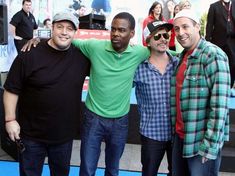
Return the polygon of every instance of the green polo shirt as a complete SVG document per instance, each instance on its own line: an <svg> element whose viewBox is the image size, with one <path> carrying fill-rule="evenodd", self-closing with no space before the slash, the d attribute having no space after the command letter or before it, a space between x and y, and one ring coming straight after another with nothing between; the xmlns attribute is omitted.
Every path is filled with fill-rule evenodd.
<svg viewBox="0 0 235 176"><path fill-rule="evenodd" d="M74 40L73 44L77 47L90 59L91 63L89 86L88 94L85 103L87 108L93 112L103 117L110 118L117 118L122 116L128 113L130 108L130 98L134 74L137 66L149 56L149 51L147 48L140 45L128 46L126 50L121 53L117 53L112 47L110 40L101 40L91 39L89 40Z"/></svg>

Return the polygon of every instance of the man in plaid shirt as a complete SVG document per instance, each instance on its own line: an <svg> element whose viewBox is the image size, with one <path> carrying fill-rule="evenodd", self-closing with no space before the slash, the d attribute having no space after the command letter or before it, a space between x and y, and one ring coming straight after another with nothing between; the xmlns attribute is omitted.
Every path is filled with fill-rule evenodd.
<svg viewBox="0 0 235 176"><path fill-rule="evenodd" d="M172 135L171 130L170 107L170 81L178 63L178 59L167 52L170 37L169 32L173 26L172 24L161 21L153 21L147 25L144 31L144 38L151 52L150 57L140 64L136 71L134 81L136 88L136 95L140 120L141 150L142 176L150 176L157 175L159 167L166 151L167 154L169 176L172 175L171 163L172 153L171 139Z"/></svg>
<svg viewBox="0 0 235 176"><path fill-rule="evenodd" d="M186 9L179 12L174 19L174 28L178 42L185 48L180 57L180 62L171 82L171 113L174 135L173 154L173 176L218 176L221 158L221 151L224 141L228 141L229 135L228 101L230 94L230 75L227 55L218 47L204 40L199 33L200 29L199 20L192 10Z"/></svg>

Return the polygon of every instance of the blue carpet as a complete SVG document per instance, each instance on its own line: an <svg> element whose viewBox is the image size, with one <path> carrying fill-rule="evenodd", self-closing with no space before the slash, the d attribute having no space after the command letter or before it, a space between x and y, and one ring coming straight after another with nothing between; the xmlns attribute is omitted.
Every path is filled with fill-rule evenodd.
<svg viewBox="0 0 235 176"><path fill-rule="evenodd" d="M4 161L0 161L0 176L19 176L18 166L19 166L18 162ZM140 172L128 171L120 170L119 175L120 176L141 176L141 174ZM78 166L72 166L71 165L70 172L69 176L78 176L79 168ZM45 164L43 168L43 171L42 176L50 176L49 172L49 168L47 164ZM98 168L96 172L96 176L103 176L104 174L104 169ZM159 174L156 176L166 176L166 174Z"/></svg>

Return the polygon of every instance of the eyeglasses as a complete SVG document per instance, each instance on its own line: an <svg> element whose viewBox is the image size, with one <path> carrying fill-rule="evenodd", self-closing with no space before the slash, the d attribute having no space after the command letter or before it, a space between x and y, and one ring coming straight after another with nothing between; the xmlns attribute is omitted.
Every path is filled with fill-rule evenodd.
<svg viewBox="0 0 235 176"><path fill-rule="evenodd" d="M164 39L169 39L169 37L170 37L168 33L161 33L163 34L158 34L153 36L154 40L157 41L163 36Z"/></svg>
<svg viewBox="0 0 235 176"><path fill-rule="evenodd" d="M16 139L15 142L18 149L20 153L23 153L25 151L25 147L21 139Z"/></svg>

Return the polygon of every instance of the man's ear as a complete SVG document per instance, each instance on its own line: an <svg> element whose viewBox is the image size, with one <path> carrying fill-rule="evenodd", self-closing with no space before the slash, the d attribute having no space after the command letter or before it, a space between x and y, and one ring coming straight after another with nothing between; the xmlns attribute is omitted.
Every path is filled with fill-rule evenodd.
<svg viewBox="0 0 235 176"><path fill-rule="evenodd" d="M135 34L135 30L132 30L130 34L131 36L131 38L133 38Z"/></svg>
<svg viewBox="0 0 235 176"><path fill-rule="evenodd" d="M200 31L201 27L201 25L197 23L196 23L195 27L198 29L198 33Z"/></svg>

